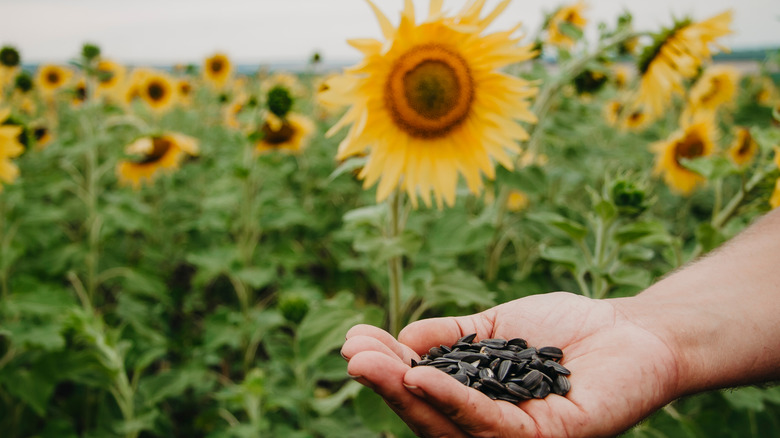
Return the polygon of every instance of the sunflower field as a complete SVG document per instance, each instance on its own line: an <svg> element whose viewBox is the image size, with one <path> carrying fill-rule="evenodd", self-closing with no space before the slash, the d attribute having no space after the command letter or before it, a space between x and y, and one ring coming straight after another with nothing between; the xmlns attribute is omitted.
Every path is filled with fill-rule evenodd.
<svg viewBox="0 0 780 438"><path fill-rule="evenodd" d="M302 71L239 70L225 53L207 54L201 64L163 68L123 65L92 43L74 49L71 64L28 66L17 48L0 40L0 436L9 437L413 437L377 395L349 379L338 351L350 326L366 322L395 332L420 318L471 313L523 296L560 290L601 298L635 295L665 274L710 251L780 203L780 52L769 51L748 69L712 59L731 30L730 11L701 20L682 19L655 33L635 31L629 14L612 23L589 23L581 2L552 11L539 35L524 36L516 29L487 29L508 2L487 10L479 0L451 13L432 0L428 16L416 16L408 1L396 26L372 3L384 38L350 40L362 60L356 66L331 71L315 56ZM780 436L780 387L748 387L702 394L675 401L625 434L630 437ZM598 42L583 38L587 26L598 27Z"/></svg>

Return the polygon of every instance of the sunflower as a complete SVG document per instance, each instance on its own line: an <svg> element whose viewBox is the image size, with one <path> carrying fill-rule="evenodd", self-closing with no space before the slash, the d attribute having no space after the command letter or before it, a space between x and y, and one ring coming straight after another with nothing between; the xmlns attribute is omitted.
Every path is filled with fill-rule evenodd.
<svg viewBox="0 0 780 438"><path fill-rule="evenodd" d="M780 178L778 178L775 183L775 186L772 194L771 195L769 202L772 209L774 209L780 206Z"/></svg>
<svg viewBox="0 0 780 438"><path fill-rule="evenodd" d="M0 109L0 181L6 184L11 184L19 177L19 170L17 166L10 159L20 156L24 151L24 146L18 141L23 132L23 127L16 125L3 125L10 114L10 110L4 110ZM2 189L2 185L0 185L0 192Z"/></svg>
<svg viewBox="0 0 780 438"><path fill-rule="evenodd" d="M613 79L616 87L620 89L625 88L628 84L631 79L631 73L629 68L625 66L617 66L613 68Z"/></svg>
<svg viewBox="0 0 780 438"><path fill-rule="evenodd" d="M529 204L529 199L526 193L522 191L518 190L512 190L509 194L507 201L506 206L509 211L517 212L522 210L526 208Z"/></svg>
<svg viewBox="0 0 780 438"><path fill-rule="evenodd" d="M46 96L51 96L69 82L73 74L71 70L57 65L42 65L37 71L36 78L37 88Z"/></svg>
<svg viewBox="0 0 780 438"><path fill-rule="evenodd" d="M176 92L173 81L167 74L160 72L152 72L145 76L145 77L138 90L141 98L144 101L156 112L163 112L169 109L176 102Z"/></svg>
<svg viewBox="0 0 780 438"><path fill-rule="evenodd" d="M655 143L650 147L656 154L654 173L657 175L662 174L666 183L672 190L684 195L690 194L696 186L704 182L704 178L699 174L688 169L681 163L681 159L692 159L711 155L715 149L714 139L716 135L714 119L705 113L700 113L695 119L688 121L684 120L681 129L672 134L669 139Z"/></svg>
<svg viewBox="0 0 780 438"><path fill-rule="evenodd" d="M777 88L771 78L766 76L764 76L759 79L760 82L758 91L756 94L756 100L760 105L767 106L771 106L773 102L778 99L778 93Z"/></svg>
<svg viewBox="0 0 780 438"><path fill-rule="evenodd" d="M620 120L621 116L624 109L624 105L618 100L610 100L604 105L603 115L609 126L616 126Z"/></svg>
<svg viewBox="0 0 780 438"><path fill-rule="evenodd" d="M587 6L583 0L579 0L576 4L560 7L551 17L548 26L548 42L556 46L561 47L570 48L574 45L575 41L572 37L568 35L562 30L562 26L572 26L580 30L584 28L587 22L583 14L584 10Z"/></svg>
<svg viewBox="0 0 780 438"><path fill-rule="evenodd" d="M82 77L81 79L80 77L71 91L72 95L71 104L72 106L77 107L86 101L87 95L86 80Z"/></svg>
<svg viewBox="0 0 780 438"><path fill-rule="evenodd" d="M176 79L176 83L175 85L177 93L177 101L185 106L190 106L192 99L192 93L193 89L192 82L188 79L184 78Z"/></svg>
<svg viewBox="0 0 780 438"><path fill-rule="evenodd" d="M530 46L517 47L518 39L511 36L518 28L486 35L481 34L509 4L509 0L503 1L492 11L481 19L483 1L469 0L458 14L449 17L441 10L442 2L432 0L427 20L416 25L413 3L407 0L398 28L393 28L384 14L370 1L387 42L371 39L350 40L350 44L365 55L363 62L347 70L344 75L329 80L323 98L328 102L351 105L340 121L328 131L330 136L347 125L352 125L337 154L338 160L370 150L366 164L359 176L367 189L378 182L377 201L383 201L396 188L404 189L416 207L418 191L427 205L431 203L430 192L434 193L438 205L454 205L459 172L463 175L471 192L478 193L482 190L482 173L491 179L495 176L494 160L511 170L514 159L508 152L518 153L520 149L516 142L527 138L528 134L514 119L536 122L527 99L537 92L527 81L501 73L499 69L510 64L530 59L535 55Z"/></svg>
<svg viewBox="0 0 780 438"><path fill-rule="evenodd" d="M703 61L711 57L710 45L718 38L732 33L729 27L733 18L730 10L698 23L687 20L677 22L672 29L668 29L657 36L653 44L645 49L639 60L640 86L636 106L645 106L649 116L653 119L661 115L674 93L683 94L683 80L695 77Z"/></svg>
<svg viewBox="0 0 780 438"><path fill-rule="evenodd" d="M216 88L223 88L228 81L232 73L233 68L230 61L226 55L222 53L217 53L205 60L203 72L205 81Z"/></svg>
<svg viewBox="0 0 780 438"><path fill-rule="evenodd" d="M127 70L123 65L106 59L101 59L97 65L97 77L98 81L96 91L96 96L112 100L120 100L127 74Z"/></svg>
<svg viewBox="0 0 780 438"><path fill-rule="evenodd" d="M134 99L141 97L141 90L146 81L147 78L155 73L154 70L147 68L135 68L129 75L122 93L123 104L130 105Z"/></svg>
<svg viewBox="0 0 780 438"><path fill-rule="evenodd" d="M264 94L268 94L273 88L282 88L287 90L291 97L296 98L303 97L305 93L303 87L297 77L291 74L278 72L273 74L261 82L261 92Z"/></svg>
<svg viewBox="0 0 780 438"><path fill-rule="evenodd" d="M54 138L51 130L44 124L39 123L34 125L30 126L30 132L35 141L35 147L40 150L45 148Z"/></svg>
<svg viewBox="0 0 780 438"><path fill-rule="evenodd" d="M739 166L742 166L748 163L754 159L758 153L759 147L757 143L753 138L748 128L739 127L733 143L728 150L728 154L732 161Z"/></svg>
<svg viewBox="0 0 780 438"><path fill-rule="evenodd" d="M158 173L168 170L177 169L185 155L195 156L199 154L198 141L191 137L177 133L168 133L160 135L140 138L126 147L126 153L133 155L141 155L138 161L122 160L117 164L117 174L121 185L131 185L135 190L139 189L144 181L151 183Z"/></svg>
<svg viewBox="0 0 780 438"><path fill-rule="evenodd" d="M277 117L274 113L269 112L259 130L258 135L260 138L256 144L256 152L263 153L274 151L285 151L294 153L298 153L307 146L310 137L315 128L314 123L309 119L302 115L294 113L289 113L283 118Z"/></svg>
<svg viewBox="0 0 780 438"><path fill-rule="evenodd" d="M715 66L708 68L696 82L690 90L688 102L689 106L695 111L714 111L722 105L731 102L736 94L739 77L739 72L733 67L724 65L722 66Z"/></svg>

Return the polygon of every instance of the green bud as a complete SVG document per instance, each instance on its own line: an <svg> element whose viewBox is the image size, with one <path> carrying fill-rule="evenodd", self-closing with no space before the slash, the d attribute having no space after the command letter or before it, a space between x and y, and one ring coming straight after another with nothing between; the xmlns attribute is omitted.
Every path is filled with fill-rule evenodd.
<svg viewBox="0 0 780 438"><path fill-rule="evenodd" d="M89 43L85 43L82 47L82 57L89 61L93 60L100 56L101 51L99 46Z"/></svg>
<svg viewBox="0 0 780 438"><path fill-rule="evenodd" d="M6 67L14 67L20 65L20 55L18 51L14 48L9 46L4 46L0 51L0 64Z"/></svg>
<svg viewBox="0 0 780 438"><path fill-rule="evenodd" d="M621 179L614 182L611 189L611 196L614 203L618 210L619 214L630 217L635 217L642 213L648 206L646 198L646 194L644 190L631 181Z"/></svg>
<svg viewBox="0 0 780 438"><path fill-rule="evenodd" d="M14 84L15 88L24 93L29 92L33 87L33 81L30 75L26 72L22 72L16 76Z"/></svg>
<svg viewBox="0 0 780 438"><path fill-rule="evenodd" d="M281 297L279 302L278 307L284 318L289 321L297 324L301 322L308 312L309 308L307 300L302 296L295 294L290 294Z"/></svg>
<svg viewBox="0 0 780 438"><path fill-rule="evenodd" d="M288 114L292 107L293 103L293 99L288 89L284 87L277 85L268 92L267 99L267 105L269 110L278 117L283 118Z"/></svg>

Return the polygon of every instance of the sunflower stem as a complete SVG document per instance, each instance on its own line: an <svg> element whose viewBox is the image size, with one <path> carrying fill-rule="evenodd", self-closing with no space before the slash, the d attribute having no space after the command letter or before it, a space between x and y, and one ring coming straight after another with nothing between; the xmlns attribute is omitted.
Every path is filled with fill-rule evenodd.
<svg viewBox="0 0 780 438"><path fill-rule="evenodd" d="M394 255L388 261L389 293L389 331L393 336L397 336L400 331L402 322L401 307L402 261L402 255ZM396 189L390 196L389 202L390 210L389 212L388 239L395 240L399 238L402 230L401 210L402 198L403 194Z"/></svg>

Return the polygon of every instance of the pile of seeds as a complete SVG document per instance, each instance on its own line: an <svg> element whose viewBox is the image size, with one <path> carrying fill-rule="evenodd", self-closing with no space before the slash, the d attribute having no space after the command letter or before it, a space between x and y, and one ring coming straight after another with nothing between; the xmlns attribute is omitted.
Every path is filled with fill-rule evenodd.
<svg viewBox="0 0 780 438"><path fill-rule="evenodd" d="M529 347L524 339L518 338L509 340L499 339L485 339L473 343L476 333L463 337L450 347L445 346L433 347L417 362L412 360L412 367L425 365L435 367L450 375L463 384L478 390L495 400L503 400L514 403L534 398L544 398L552 392L563 396L570 390L570 383L566 376L570 375L570 371L559 363L564 354L560 348L550 346L539 348Z"/></svg>

